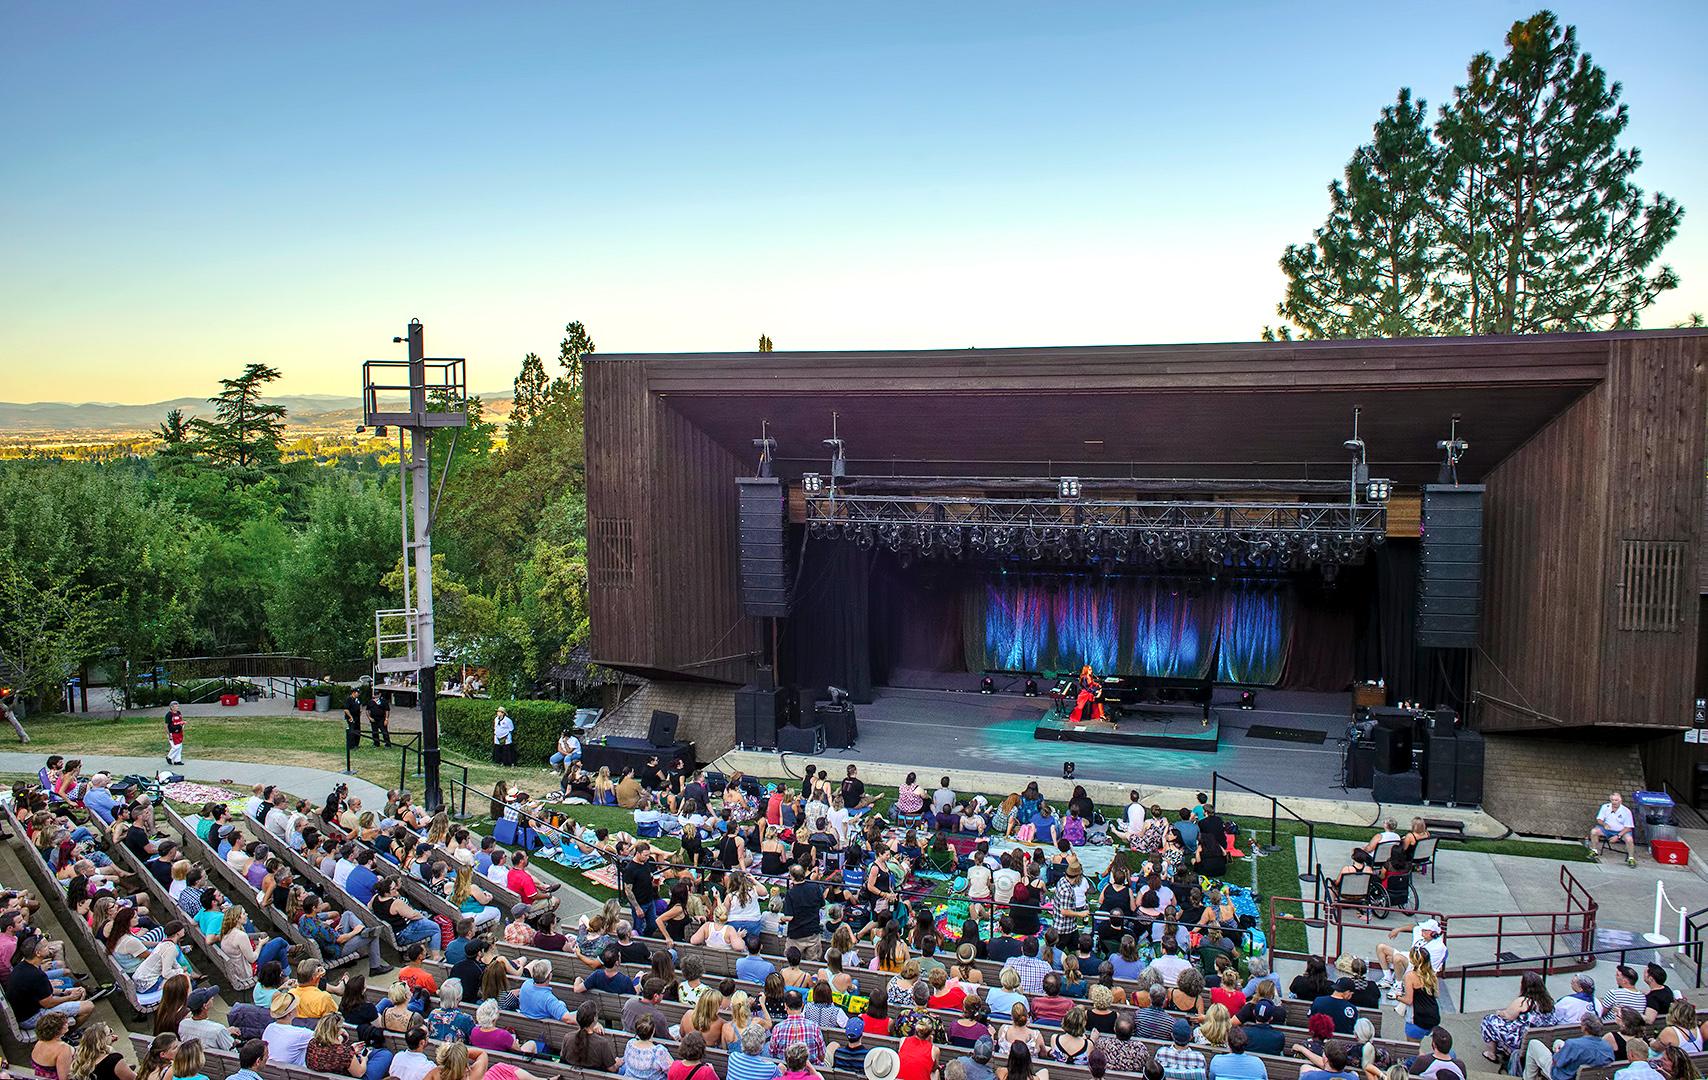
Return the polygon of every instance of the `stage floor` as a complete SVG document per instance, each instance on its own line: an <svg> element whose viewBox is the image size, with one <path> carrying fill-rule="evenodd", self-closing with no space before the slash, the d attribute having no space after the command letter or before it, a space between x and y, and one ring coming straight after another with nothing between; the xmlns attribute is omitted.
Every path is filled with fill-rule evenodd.
<svg viewBox="0 0 1708 1080"><path fill-rule="evenodd" d="M934 785L937 769L973 768L1022 776L1060 776L1063 761L1073 760L1080 778L1207 790L1213 770L1267 794L1371 802L1370 790L1340 789L1341 752L1338 746L1349 720L1350 695L1284 691L1258 691L1259 709L1240 711L1236 691L1218 689L1214 702L1220 717L1220 741L1214 753L1037 740L1033 732L1051 702L1047 696L1028 698L1020 694L879 688L871 704L857 706L860 741L854 749L826 751L823 757L917 766L927 787ZM1321 744L1250 737L1252 725L1323 732Z"/></svg>

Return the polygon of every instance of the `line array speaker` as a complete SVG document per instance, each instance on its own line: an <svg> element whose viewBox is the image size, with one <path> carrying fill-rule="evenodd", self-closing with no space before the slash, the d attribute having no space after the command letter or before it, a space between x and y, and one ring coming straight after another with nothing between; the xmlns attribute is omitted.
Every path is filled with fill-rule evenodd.
<svg viewBox="0 0 1708 1080"><path fill-rule="evenodd" d="M1422 547L1418 583L1416 643L1424 648L1475 648L1482 609L1482 546L1484 485L1426 485L1423 490L1421 526Z"/></svg>
<svg viewBox="0 0 1708 1080"><path fill-rule="evenodd" d="M738 495L741 585L744 613L750 616L787 617L790 612L793 575L788 551L786 510L783 485L779 478L737 478Z"/></svg>

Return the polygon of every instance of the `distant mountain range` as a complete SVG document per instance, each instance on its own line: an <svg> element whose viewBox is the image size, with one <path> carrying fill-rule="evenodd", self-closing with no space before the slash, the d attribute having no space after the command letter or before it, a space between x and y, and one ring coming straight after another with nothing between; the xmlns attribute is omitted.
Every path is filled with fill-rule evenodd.
<svg viewBox="0 0 1708 1080"><path fill-rule="evenodd" d="M101 432L111 434L129 434L153 431L170 409L179 408L187 415L211 416L212 406L203 398L186 397L145 404L40 402L28 403L0 402L0 434ZM359 422L361 399L354 395L311 394L278 396L267 400L286 406L288 426L322 430L346 424L352 428ZM507 415L511 392L481 395L490 415Z"/></svg>

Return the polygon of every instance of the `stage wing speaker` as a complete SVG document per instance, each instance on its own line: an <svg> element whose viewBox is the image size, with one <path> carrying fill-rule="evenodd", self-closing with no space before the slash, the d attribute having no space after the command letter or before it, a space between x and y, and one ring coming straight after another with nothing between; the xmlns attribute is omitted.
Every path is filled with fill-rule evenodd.
<svg viewBox="0 0 1708 1080"><path fill-rule="evenodd" d="M654 709L650 719L648 740L653 747L670 748L675 742L680 719L675 713Z"/></svg>
<svg viewBox="0 0 1708 1080"><path fill-rule="evenodd" d="M803 754L819 754L824 748L824 729L815 724L811 726L801 727L790 726L779 729L777 733L777 748L782 751Z"/></svg>
<svg viewBox="0 0 1708 1080"><path fill-rule="evenodd" d="M1373 747L1373 769L1380 772L1401 773L1409 771L1411 748L1410 732L1404 729L1378 724L1371 732Z"/></svg>
<svg viewBox="0 0 1708 1080"><path fill-rule="evenodd" d="M1436 648L1475 648L1482 609L1483 485L1425 485L1423 492L1421 526L1422 547L1418 581L1417 646Z"/></svg>
<svg viewBox="0 0 1708 1080"><path fill-rule="evenodd" d="M1484 738L1479 732L1461 731L1455 740L1457 752L1456 757L1455 796L1453 801L1460 806L1480 806L1483 800L1484 774Z"/></svg>
<svg viewBox="0 0 1708 1080"><path fill-rule="evenodd" d="M1392 773L1378 769L1372 775L1372 798L1379 803L1395 803L1417 805L1423 803L1421 778L1416 772Z"/></svg>
<svg viewBox="0 0 1708 1080"><path fill-rule="evenodd" d="M1348 788L1361 788L1366 789L1371 787L1375 752L1373 743L1363 740L1356 740L1349 746L1346 770Z"/></svg>
<svg viewBox="0 0 1708 1080"><path fill-rule="evenodd" d="M857 733L854 708L844 706L832 706L827 703L819 703L815 709L815 715L823 728L826 747L844 749L853 747L857 739Z"/></svg>
<svg viewBox="0 0 1708 1080"><path fill-rule="evenodd" d="M1424 786L1427 802L1456 802L1457 750L1457 740L1450 729L1429 731L1425 737Z"/></svg>
<svg viewBox="0 0 1708 1080"><path fill-rule="evenodd" d="M744 613L750 616L783 618L790 614L793 574L788 550L786 509L784 489L780 478L738 478L741 588Z"/></svg>

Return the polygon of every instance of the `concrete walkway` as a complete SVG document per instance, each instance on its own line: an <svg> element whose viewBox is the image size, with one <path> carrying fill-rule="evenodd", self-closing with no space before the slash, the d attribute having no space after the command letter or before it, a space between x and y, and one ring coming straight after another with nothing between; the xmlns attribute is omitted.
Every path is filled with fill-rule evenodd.
<svg viewBox="0 0 1708 1080"><path fill-rule="evenodd" d="M188 758L182 765L168 766L163 757L151 757L84 754L82 758L85 774L105 770L116 776L132 774L155 775L168 768L190 780L225 786L246 795L254 784L271 784L319 804L338 782L348 785L349 795L361 799L364 807L378 811L386 805L386 790L359 777L307 767ZM562 917L570 921L579 915L598 910L602 904L564 882L560 892ZM46 759L40 753L0 752L0 772L35 773ZM562 881L548 862L536 859L531 866L538 877Z"/></svg>

